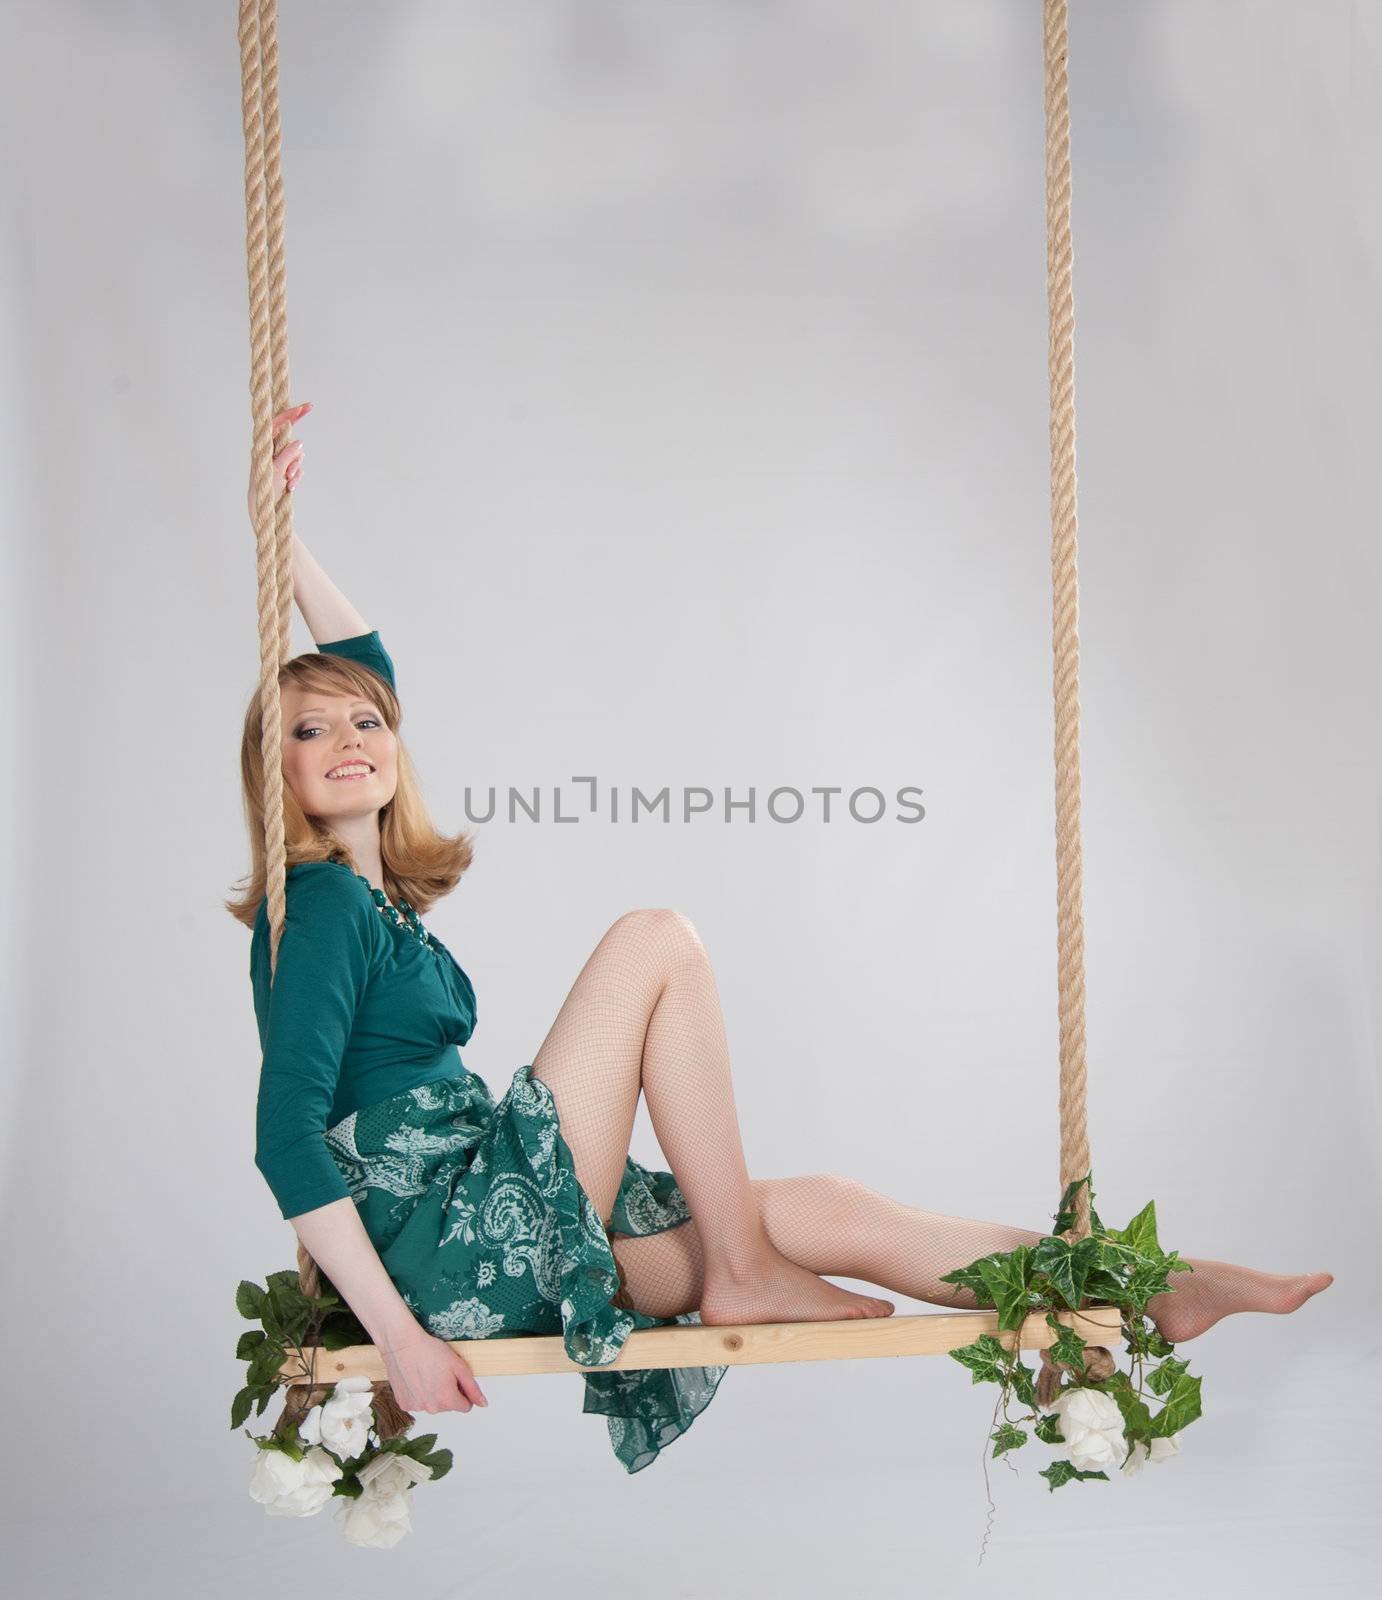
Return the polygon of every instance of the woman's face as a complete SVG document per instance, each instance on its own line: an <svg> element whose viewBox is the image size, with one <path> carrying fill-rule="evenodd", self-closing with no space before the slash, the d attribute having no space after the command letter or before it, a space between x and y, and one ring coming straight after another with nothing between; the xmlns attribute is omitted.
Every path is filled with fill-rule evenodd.
<svg viewBox="0 0 1382 1600"><path fill-rule="evenodd" d="M374 703L350 693L340 695L286 684L282 690L283 724L282 768L284 778L305 814L329 822L375 813L393 798L397 787L397 740ZM345 775L329 776L345 768Z"/></svg>

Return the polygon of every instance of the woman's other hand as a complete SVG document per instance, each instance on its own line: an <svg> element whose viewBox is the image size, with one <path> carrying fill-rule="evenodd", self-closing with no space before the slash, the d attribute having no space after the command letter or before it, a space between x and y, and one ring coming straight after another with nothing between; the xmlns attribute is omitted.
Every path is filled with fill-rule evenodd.
<svg viewBox="0 0 1382 1600"><path fill-rule="evenodd" d="M470 1366L447 1342L434 1336L418 1324L415 1329L403 1333L393 1345L379 1348L394 1395L401 1408L411 1412L468 1411L475 1405L488 1406L488 1401L481 1390Z"/></svg>
<svg viewBox="0 0 1382 1600"><path fill-rule="evenodd" d="M302 440L292 439L274 454L271 501L275 507L285 491L291 491L302 478L304 445ZM273 419L272 430L275 439L284 428L299 421L311 408L311 401L282 411ZM255 522L255 497L253 463L252 463L246 501L251 522Z"/></svg>

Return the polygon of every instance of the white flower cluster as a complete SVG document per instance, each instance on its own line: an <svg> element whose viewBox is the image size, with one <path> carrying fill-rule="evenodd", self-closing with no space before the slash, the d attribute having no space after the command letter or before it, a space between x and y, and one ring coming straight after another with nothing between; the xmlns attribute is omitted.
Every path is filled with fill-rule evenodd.
<svg viewBox="0 0 1382 1600"><path fill-rule="evenodd" d="M1048 1410L1060 1416L1066 1456L1078 1471L1097 1471L1120 1465L1124 1475L1129 1476L1141 1470L1148 1460L1158 1462L1180 1454L1180 1433L1152 1440L1150 1451L1142 1440L1134 1441L1131 1453L1124 1462L1127 1449L1122 1413L1114 1399L1102 1390L1074 1386L1062 1390Z"/></svg>
<svg viewBox="0 0 1382 1600"><path fill-rule="evenodd" d="M260 1448L250 1486L250 1495L272 1515L301 1517L316 1514L334 1495L333 1485L343 1476L342 1461L364 1454L373 1417L371 1380L362 1376L341 1379L325 1402L312 1407L298 1425L298 1436L306 1448L300 1461L276 1448ZM388 1548L411 1530L409 1488L433 1476L431 1467L392 1450L375 1454L356 1474L364 1492L358 1497L340 1496L345 1540L359 1546Z"/></svg>

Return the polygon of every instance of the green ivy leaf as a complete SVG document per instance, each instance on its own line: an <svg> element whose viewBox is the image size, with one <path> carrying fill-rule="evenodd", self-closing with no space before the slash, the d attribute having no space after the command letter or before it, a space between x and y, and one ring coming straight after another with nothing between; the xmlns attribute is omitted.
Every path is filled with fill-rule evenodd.
<svg viewBox="0 0 1382 1600"><path fill-rule="evenodd" d="M1171 1357L1176 1347L1164 1337L1154 1324L1148 1323L1146 1329L1145 1352L1153 1358Z"/></svg>
<svg viewBox="0 0 1382 1600"><path fill-rule="evenodd" d="M1182 1372L1175 1376L1169 1397L1161 1410L1151 1422L1151 1431L1158 1437L1169 1437L1201 1416L1201 1378Z"/></svg>
<svg viewBox="0 0 1382 1600"><path fill-rule="evenodd" d="M1132 1355L1156 1359L1174 1353L1174 1346L1164 1340L1155 1326L1138 1314L1123 1320L1128 1336L1124 1348Z"/></svg>
<svg viewBox="0 0 1382 1600"><path fill-rule="evenodd" d="M998 1327L1003 1331L1020 1329L1029 1311L1029 1283L1032 1248L1024 1244L1011 1252L994 1254L976 1263L998 1311Z"/></svg>
<svg viewBox="0 0 1382 1600"><path fill-rule="evenodd" d="M1049 1444L1057 1444L1066 1442L1060 1428L1061 1416L1054 1412L1046 1412L1039 1418L1034 1430L1038 1439Z"/></svg>
<svg viewBox="0 0 1382 1600"><path fill-rule="evenodd" d="M1146 1316L1148 1303L1152 1297L1168 1292L1173 1292L1172 1287L1167 1281L1163 1270L1155 1266L1144 1266L1134 1270L1121 1294L1122 1301L1131 1306L1137 1316Z"/></svg>
<svg viewBox="0 0 1382 1600"><path fill-rule="evenodd" d="M1084 1294L1088 1300L1122 1304L1127 1298L1123 1273L1112 1266L1104 1265L1092 1269L1084 1283Z"/></svg>
<svg viewBox="0 0 1382 1600"><path fill-rule="evenodd" d="M1041 1471L1040 1476L1047 1479L1052 1493L1058 1487L1070 1481L1078 1480L1099 1479L1108 1481L1107 1474L1102 1471L1081 1471L1076 1469L1070 1461L1062 1459L1055 1462L1049 1467Z"/></svg>
<svg viewBox="0 0 1382 1600"><path fill-rule="evenodd" d="M972 1291L982 1307L992 1305L992 1298L988 1291L983 1274L979 1269L979 1263L976 1262L941 1276L939 1281L953 1284Z"/></svg>
<svg viewBox="0 0 1382 1600"><path fill-rule="evenodd" d="M1106 1232L1094 1206L1095 1192L1092 1185L1092 1171L1086 1176L1071 1183L1062 1197L1052 1228L1052 1234L1063 1234L1074 1226L1076 1219L1074 1206L1079 1187L1089 1184L1089 1219L1092 1232L1098 1234Z"/></svg>
<svg viewBox="0 0 1382 1600"><path fill-rule="evenodd" d="M1015 1394L1023 1405L1035 1408L1036 1400L1033 1371L1017 1359L1010 1373Z"/></svg>
<svg viewBox="0 0 1382 1600"><path fill-rule="evenodd" d="M1067 1363L1075 1367L1080 1376L1084 1376L1086 1371L1085 1353L1087 1348L1086 1343L1075 1329L1059 1322L1053 1313L1048 1312L1045 1319L1047 1323L1057 1334L1050 1348L1051 1358L1056 1361Z"/></svg>
<svg viewBox="0 0 1382 1600"><path fill-rule="evenodd" d="M1158 1258L1163 1254L1157 1238L1155 1202L1150 1200L1121 1233L1122 1240L1143 1256Z"/></svg>
<svg viewBox="0 0 1382 1600"><path fill-rule="evenodd" d="M1071 1248L1071 1270L1076 1293L1077 1304L1071 1309L1077 1309L1079 1297L1089 1295L1087 1283L1090 1276L1104 1266L1108 1253L1105 1241L1091 1234L1077 1241Z"/></svg>
<svg viewBox="0 0 1382 1600"><path fill-rule="evenodd" d="M1063 1238L1045 1237L1031 1248L1031 1261L1033 1269L1042 1273L1049 1281L1064 1303L1072 1309L1078 1307L1079 1299L1074 1280L1071 1245Z"/></svg>
<svg viewBox="0 0 1382 1600"><path fill-rule="evenodd" d="M1164 1395L1173 1389L1175 1380L1189 1367L1188 1359L1172 1358L1163 1361L1146 1375L1146 1384L1155 1394Z"/></svg>
<svg viewBox="0 0 1382 1600"><path fill-rule="evenodd" d="M989 1436L995 1445L991 1456L995 1458L1009 1450L1020 1447L1027 1442L1028 1435L1024 1430L1011 1423L1006 1422Z"/></svg>
<svg viewBox="0 0 1382 1600"><path fill-rule="evenodd" d="M1058 1205L1058 1209L1053 1218L1052 1234L1065 1234L1075 1223L1074 1202L1079 1189L1088 1179L1084 1178L1073 1181L1065 1190Z"/></svg>
<svg viewBox="0 0 1382 1600"><path fill-rule="evenodd" d="M1124 1421L1124 1434L1130 1443L1135 1440L1149 1441L1153 1433L1153 1423L1150 1411L1133 1388L1128 1373L1119 1371L1104 1383L1091 1386L1102 1389L1113 1397L1118 1405Z"/></svg>
<svg viewBox="0 0 1382 1600"><path fill-rule="evenodd" d="M1007 1353L998 1339L992 1335L985 1333L971 1344L949 1351L949 1355L972 1371L972 1384L988 1381L1003 1383L1006 1370Z"/></svg>

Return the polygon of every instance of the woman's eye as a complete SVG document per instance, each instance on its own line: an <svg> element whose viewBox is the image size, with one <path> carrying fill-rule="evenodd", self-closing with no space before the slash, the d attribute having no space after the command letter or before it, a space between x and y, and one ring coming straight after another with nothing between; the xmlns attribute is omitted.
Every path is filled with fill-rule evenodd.
<svg viewBox="0 0 1382 1600"><path fill-rule="evenodd" d="M297 730L294 737L300 740L304 739L307 734L322 731L319 727L312 725ZM358 723L367 723L377 727L381 725L378 719L367 717L365 718L357 719Z"/></svg>

